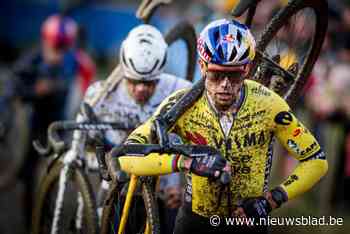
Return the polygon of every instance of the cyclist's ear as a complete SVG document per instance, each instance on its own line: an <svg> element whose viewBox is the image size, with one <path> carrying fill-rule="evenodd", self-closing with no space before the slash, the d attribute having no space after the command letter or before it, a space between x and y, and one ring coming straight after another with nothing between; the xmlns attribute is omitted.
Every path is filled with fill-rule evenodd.
<svg viewBox="0 0 350 234"><path fill-rule="evenodd" d="M207 69L207 65L205 61L203 61L200 57L198 60L198 65L199 63L202 74L204 74L205 73Z"/></svg>
<svg viewBox="0 0 350 234"><path fill-rule="evenodd" d="M244 76L246 79L253 65L252 63L247 63L249 64L244 65L244 70L245 68L244 75Z"/></svg>

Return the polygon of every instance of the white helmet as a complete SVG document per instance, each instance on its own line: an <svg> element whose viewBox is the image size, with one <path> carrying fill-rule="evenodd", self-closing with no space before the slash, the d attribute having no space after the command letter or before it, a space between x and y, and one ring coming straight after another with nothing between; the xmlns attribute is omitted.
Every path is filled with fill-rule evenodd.
<svg viewBox="0 0 350 234"><path fill-rule="evenodd" d="M140 80L149 81L158 79L164 68L166 61L167 54L166 53L168 46L163 37L160 31L159 31L154 27L150 25L140 25L129 32L128 36L123 42L121 47L120 58L121 62L124 72L125 77L136 80Z"/></svg>

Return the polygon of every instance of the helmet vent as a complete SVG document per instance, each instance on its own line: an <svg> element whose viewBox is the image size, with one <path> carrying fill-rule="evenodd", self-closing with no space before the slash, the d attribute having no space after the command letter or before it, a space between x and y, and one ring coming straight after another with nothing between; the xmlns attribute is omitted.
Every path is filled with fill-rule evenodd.
<svg viewBox="0 0 350 234"><path fill-rule="evenodd" d="M242 39L242 35L240 31L241 30L237 30L237 40L239 44L240 45L241 45Z"/></svg>
<svg viewBox="0 0 350 234"><path fill-rule="evenodd" d="M225 58L225 54L224 56L222 45L219 45L218 50L218 54L221 59L224 59Z"/></svg>
<svg viewBox="0 0 350 234"><path fill-rule="evenodd" d="M248 56L249 54L250 48L249 46L241 57L240 60L241 61L245 60Z"/></svg>
<svg viewBox="0 0 350 234"><path fill-rule="evenodd" d="M129 59L129 61L133 69L133 70L142 75L148 75L152 74L155 69L159 63L159 62L158 58L152 68L148 71L143 72L138 70L137 68L136 70L136 68L132 60L133 59Z"/></svg>
<svg viewBox="0 0 350 234"><path fill-rule="evenodd" d="M234 47L233 47L231 55L229 59L229 61L231 61L232 62L235 58L237 54L237 49Z"/></svg>
<svg viewBox="0 0 350 234"><path fill-rule="evenodd" d="M152 44L151 41L148 40L143 38L144 39L140 39L140 43L144 43L152 45L150 44Z"/></svg>

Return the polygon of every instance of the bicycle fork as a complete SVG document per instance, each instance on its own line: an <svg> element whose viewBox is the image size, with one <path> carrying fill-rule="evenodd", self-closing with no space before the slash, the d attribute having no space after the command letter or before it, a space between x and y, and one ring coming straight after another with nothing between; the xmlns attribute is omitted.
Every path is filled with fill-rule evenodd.
<svg viewBox="0 0 350 234"><path fill-rule="evenodd" d="M118 230L118 234L123 234L125 229L126 224L128 217L133 195L136 189L138 180L138 176L134 175L131 175L131 176L126 197L122 212L121 219L120 217L120 222ZM148 221L146 221L146 223L145 234L149 234L150 233L150 229Z"/></svg>
<svg viewBox="0 0 350 234"><path fill-rule="evenodd" d="M59 187L55 204L54 215L54 217L51 230L51 234L56 234L58 230L58 223L61 215L63 203L64 201L64 195L68 179L70 166L69 165L65 165L61 171L60 173L59 182Z"/></svg>
<svg viewBox="0 0 350 234"><path fill-rule="evenodd" d="M123 234L125 228L129 213L130 205L131 207L132 198L137 186L138 176L132 174L130 180L126 197L122 212L121 219L120 217L120 222L118 230L118 234Z"/></svg>

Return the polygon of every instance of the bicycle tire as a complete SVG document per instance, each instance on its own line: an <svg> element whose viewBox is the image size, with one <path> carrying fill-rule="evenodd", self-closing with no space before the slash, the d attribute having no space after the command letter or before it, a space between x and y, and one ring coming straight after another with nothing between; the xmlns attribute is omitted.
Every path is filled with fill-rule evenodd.
<svg viewBox="0 0 350 234"><path fill-rule="evenodd" d="M197 54L196 47L196 33L194 28L193 25L186 21L182 21L178 23L165 35L165 40L168 44L169 46L176 41L181 39L185 42L188 53L187 52L187 56L186 77L185 75L186 80L191 81L192 83L193 80L196 67Z"/></svg>
<svg viewBox="0 0 350 234"><path fill-rule="evenodd" d="M5 162L1 161L7 167L1 168L0 175L0 191L5 190L13 186L16 182L19 173L23 166L25 159L25 153L28 146L28 140L29 130L27 125L27 121L28 115L23 107L20 103L15 100L12 100L11 106L14 116L12 123L9 123L10 125L5 137L0 143L0 156ZM12 143L14 142L20 142L19 146Z"/></svg>
<svg viewBox="0 0 350 234"><path fill-rule="evenodd" d="M152 187L150 183L146 182L142 182L141 185L142 193L142 197L146 212L147 220L149 220L149 224L150 230L152 234L160 234L160 228L158 207ZM105 201L102 215L101 226L101 234L110 234L115 232L111 229L111 225L116 225L111 221L115 216L115 206L118 202L122 200L120 196L121 192L118 184L114 184L110 190L107 196ZM125 234L132 234L131 233L126 230ZM126 184L123 186L125 190L125 188ZM129 216L130 218L130 213Z"/></svg>
<svg viewBox="0 0 350 234"><path fill-rule="evenodd" d="M84 204L83 217L86 226L87 234L98 234L98 226L96 208L96 204L94 195L91 184L89 183L86 175L81 168L73 164L69 170L70 176L71 175L70 179L74 178L75 184L81 194ZM48 196L54 186L59 180L60 174L64 166L62 162L57 161L51 168L40 184L38 191L38 196L34 207L32 221L32 234L43 234L48 232L42 231L42 228L46 228L42 225L43 219L48 217L47 210L44 203L48 200ZM64 230L59 230L58 233L68 233ZM63 213L62 211L61 217Z"/></svg>
<svg viewBox="0 0 350 234"><path fill-rule="evenodd" d="M322 45L327 31L328 21L326 16L328 6L326 1L302 0L289 1L288 5L278 12L271 20L261 35L261 36L257 42L256 50L259 51L264 52L268 45L273 39L277 33L288 21L292 16L297 14L300 11L306 8L311 8L315 15L315 30L312 41L305 58L298 72L291 88L287 91L285 99L291 107L295 106L296 102L304 87L316 61L321 51ZM260 57L258 55L254 61L251 75L256 72ZM264 83L262 84L266 85L268 84Z"/></svg>

